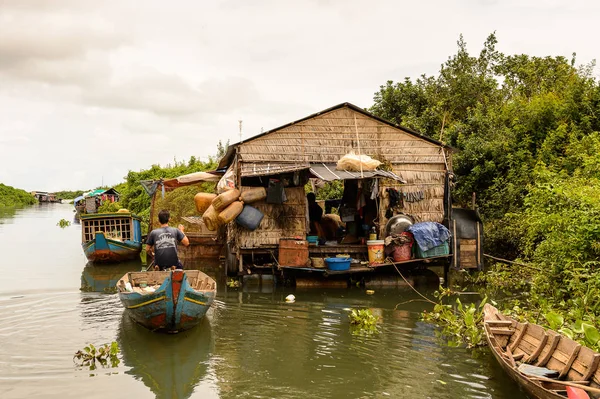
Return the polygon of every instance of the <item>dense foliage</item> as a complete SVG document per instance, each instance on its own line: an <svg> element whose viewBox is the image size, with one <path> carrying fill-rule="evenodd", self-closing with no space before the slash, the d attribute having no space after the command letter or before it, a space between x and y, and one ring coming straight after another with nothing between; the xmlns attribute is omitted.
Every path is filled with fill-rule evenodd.
<svg viewBox="0 0 600 399"><path fill-rule="evenodd" d="M121 208L127 209L143 218L145 227L149 220L151 199L139 182L143 180L168 179L195 172L213 170L217 167L218 160L226 153L229 142L223 144L219 141L216 155L205 162L199 160L193 156L186 162L175 161L174 164L165 166L153 165L149 169L136 172L130 170L126 177L126 181L114 187L120 194L120 202L112 204L107 204L105 208L100 209L100 211L115 211ZM185 214L189 215L194 206L193 196L198 192L198 186L194 189L179 189L165 195L168 203L161 201L157 204L157 208L166 207L171 211L173 222L177 223L177 217ZM203 186L202 190L208 192L213 188L214 184Z"/></svg>
<svg viewBox="0 0 600 399"><path fill-rule="evenodd" d="M23 190L14 188L0 183L0 207L12 207L35 204L38 201L31 194Z"/></svg>
<svg viewBox="0 0 600 399"><path fill-rule="evenodd" d="M504 55L496 49L496 36L491 34L477 57L470 55L462 38L458 42L458 51L443 64L437 76L422 76L414 81L409 79L396 83L389 81L376 93L371 111L382 117L420 131L457 149L454 171L456 175L455 203L467 203L473 192L477 193L479 208L485 222L486 252L504 258L521 260L532 267L523 269L519 266L497 270L484 279L489 286L509 286L527 289L527 306L524 310L521 303L511 303L525 318L536 319L541 314L561 314L566 323L593 322L600 313L600 277L598 273L600 244L600 86L593 74L594 63L577 67L575 55L570 59L560 56L539 57L524 55Z"/></svg>
<svg viewBox="0 0 600 399"><path fill-rule="evenodd" d="M66 190L68 191L61 191L55 192L56 197L62 199L73 199L78 197L82 195L86 192L90 191L92 190L82 190L70 191Z"/></svg>

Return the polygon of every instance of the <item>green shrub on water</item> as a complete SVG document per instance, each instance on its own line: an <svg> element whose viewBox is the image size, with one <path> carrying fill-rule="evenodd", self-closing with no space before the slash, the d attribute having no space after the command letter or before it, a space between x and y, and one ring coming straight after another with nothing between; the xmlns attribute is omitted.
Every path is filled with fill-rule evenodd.
<svg viewBox="0 0 600 399"><path fill-rule="evenodd" d="M436 296L440 301L434 305L433 311L429 312L424 311L422 314L422 319L436 324L441 327L441 335L448 340L448 344L452 346L464 345L468 348L472 348L485 345L485 336L483 328L483 308L487 300L487 296L477 305L472 303L467 305L462 303L458 297L454 305L443 303L444 299L455 294L452 290L440 287L440 291L436 291Z"/></svg>
<svg viewBox="0 0 600 399"><path fill-rule="evenodd" d="M67 220L63 219L62 219L57 223L57 227L58 226L62 228L65 228L71 225L71 222Z"/></svg>
<svg viewBox="0 0 600 399"><path fill-rule="evenodd" d="M240 287L240 283L239 280L231 278L227 281L227 286L230 288L238 288Z"/></svg>
<svg viewBox="0 0 600 399"><path fill-rule="evenodd" d="M352 309L349 314L349 318L352 329L352 333L356 335L369 335L378 332L377 325L378 317L373 314L371 310L367 309Z"/></svg>
<svg viewBox="0 0 600 399"><path fill-rule="evenodd" d="M120 362L118 355L120 350L116 341L113 341L110 345L106 344L96 347L91 344L76 352L73 358L74 362L79 366L89 367L90 370L95 370L97 367L96 363L99 363L103 367L117 367Z"/></svg>

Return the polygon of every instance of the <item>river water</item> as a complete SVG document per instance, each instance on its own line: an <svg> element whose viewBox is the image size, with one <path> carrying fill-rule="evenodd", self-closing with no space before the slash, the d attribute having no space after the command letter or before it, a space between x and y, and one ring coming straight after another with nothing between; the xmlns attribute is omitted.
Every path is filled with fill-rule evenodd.
<svg viewBox="0 0 600 399"><path fill-rule="evenodd" d="M0 272L0 398L216 398L519 398L525 396L499 367L486 349L474 355L465 349L445 347L436 336L434 327L419 320L419 312L428 305L421 302L405 302L416 298L411 290L377 290L372 296L359 289L299 289L270 287L231 289L220 283L218 299L201 325L189 331L174 335L152 333L131 322L111 289L117 279L128 271L142 269L139 262L100 267L87 265L80 244L81 227L74 223L63 230L56 224L61 219L73 220L72 206L67 204L49 204L14 210L0 209ZM97 345L117 341L121 350L119 367L91 369L73 364L73 354L90 343ZM348 308L370 308L382 318L378 334L367 336L354 334L349 327ZM296 303L286 303L284 299L290 292L296 296Z"/></svg>

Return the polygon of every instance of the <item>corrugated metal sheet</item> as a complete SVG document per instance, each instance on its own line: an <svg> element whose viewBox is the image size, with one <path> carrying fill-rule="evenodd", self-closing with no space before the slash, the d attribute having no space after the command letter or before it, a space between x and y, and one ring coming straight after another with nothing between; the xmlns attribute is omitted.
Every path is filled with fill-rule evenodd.
<svg viewBox="0 0 600 399"><path fill-rule="evenodd" d="M350 171L344 171L336 170L336 165L320 163L321 164L310 164L310 172L316 177L326 181L367 178L378 177L382 177L392 179L403 183L407 183L400 177L392 172L380 170L358 172Z"/></svg>

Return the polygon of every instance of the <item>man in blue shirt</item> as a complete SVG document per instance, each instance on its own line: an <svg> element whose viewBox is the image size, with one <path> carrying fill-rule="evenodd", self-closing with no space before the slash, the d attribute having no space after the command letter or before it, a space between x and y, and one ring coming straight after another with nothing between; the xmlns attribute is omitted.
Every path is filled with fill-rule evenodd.
<svg viewBox="0 0 600 399"><path fill-rule="evenodd" d="M177 244L180 243L185 246L189 246L189 240L184 233L184 226L180 224L177 229L168 225L170 214L168 210L160 210L158 217L161 227L151 231L146 240L146 247L147 253L154 256L154 263L161 270L166 270L174 267L179 269L183 269L183 265L179 260L177 252Z"/></svg>

